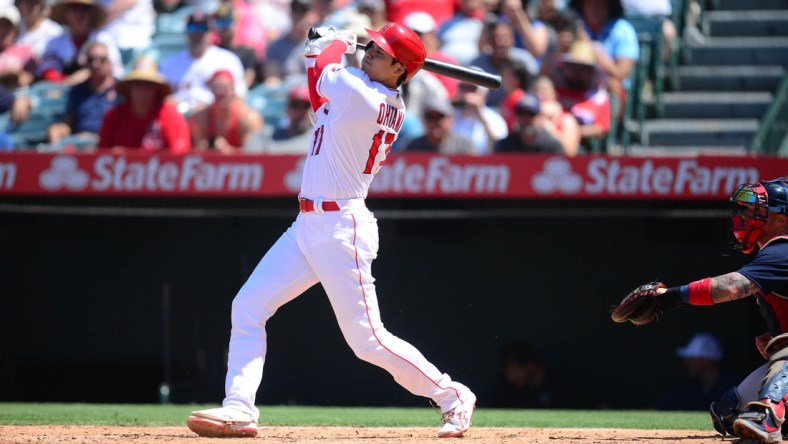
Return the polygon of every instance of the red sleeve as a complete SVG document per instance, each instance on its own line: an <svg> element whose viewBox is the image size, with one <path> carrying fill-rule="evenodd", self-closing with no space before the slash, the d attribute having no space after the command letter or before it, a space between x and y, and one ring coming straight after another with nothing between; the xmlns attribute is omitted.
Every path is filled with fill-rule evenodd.
<svg viewBox="0 0 788 444"><path fill-rule="evenodd" d="M335 41L317 56L314 67L307 69L308 86L309 90L310 100L312 104L313 111L315 111L324 103L328 101L319 95L316 88L317 82L324 68L328 65L334 63L340 63L346 47L344 43L340 41Z"/></svg>
<svg viewBox="0 0 788 444"><path fill-rule="evenodd" d="M46 69L41 75L41 80L49 81L58 82L62 81L65 77L63 73L54 69Z"/></svg>
<svg viewBox="0 0 788 444"><path fill-rule="evenodd" d="M191 141L191 137L188 124L185 118L172 103L167 102L163 106L160 115L160 120L164 144L166 149L173 153L185 153L191 151L192 147Z"/></svg>
<svg viewBox="0 0 788 444"><path fill-rule="evenodd" d="M113 140L112 135L116 133L114 129L115 116L117 113L117 108L112 108L105 114L100 128L98 146L100 148L113 148L117 143Z"/></svg>

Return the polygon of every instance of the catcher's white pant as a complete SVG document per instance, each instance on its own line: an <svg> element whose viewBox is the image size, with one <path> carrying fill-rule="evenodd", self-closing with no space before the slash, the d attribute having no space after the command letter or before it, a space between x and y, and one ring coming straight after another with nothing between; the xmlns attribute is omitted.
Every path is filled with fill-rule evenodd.
<svg viewBox="0 0 788 444"><path fill-rule="evenodd" d="M295 221L264 256L232 302L232 325L225 390L224 407L233 406L251 412L259 419L259 412L255 406L255 395L261 381L267 346L265 324L278 308L297 297L317 282L321 282L328 296L344 338L358 357L387 370L398 383L414 394L430 398L445 412L461 404L469 389L442 373L413 346L388 332L381 321L371 268L378 251L378 236L377 221L360 198L340 202L341 211L300 213Z"/></svg>

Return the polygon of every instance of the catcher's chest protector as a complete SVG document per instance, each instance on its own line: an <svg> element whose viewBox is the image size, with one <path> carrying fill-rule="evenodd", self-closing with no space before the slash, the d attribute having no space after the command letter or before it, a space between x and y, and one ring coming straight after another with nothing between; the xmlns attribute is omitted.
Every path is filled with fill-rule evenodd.
<svg viewBox="0 0 788 444"><path fill-rule="evenodd" d="M756 300L767 325L769 332L776 336L783 333L788 333L788 294L784 295L776 292L771 292L766 294L759 292L756 295ZM778 236L768 241L762 248L762 249L774 242L788 242L788 236Z"/></svg>

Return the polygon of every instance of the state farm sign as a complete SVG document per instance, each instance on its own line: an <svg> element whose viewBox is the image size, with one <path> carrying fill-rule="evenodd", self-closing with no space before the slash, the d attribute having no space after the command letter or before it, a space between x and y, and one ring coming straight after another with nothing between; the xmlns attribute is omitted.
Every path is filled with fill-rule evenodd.
<svg viewBox="0 0 788 444"><path fill-rule="evenodd" d="M510 167L506 164L462 163L455 163L448 157L430 157L426 164L409 162L399 156L392 162L387 162L384 168L380 169L370 187L370 193L398 193L461 194L465 195L474 194L504 194L508 191L511 174Z"/></svg>
<svg viewBox="0 0 788 444"><path fill-rule="evenodd" d="M643 157L582 156L571 158L557 156L505 154L486 156L452 156L394 152L372 181L369 197L394 198L600 199L634 199L715 200L727 198L737 184L788 175L788 158L751 156ZM50 154L29 152L0 153L0 195L95 195L231 197L295 197L299 194L305 157L294 155L223 155L215 153L191 153L186 155L134 153L115 154L107 153Z"/></svg>
<svg viewBox="0 0 788 444"><path fill-rule="evenodd" d="M761 178L758 167L742 165L738 166L721 165L703 166L695 159L672 160L666 165L657 165L654 160L648 159L632 164L632 159L627 159L628 164L619 158L596 157L587 162L584 169L577 169L569 159L562 157L552 157L544 161L542 170L532 176L531 185L536 192L542 194L552 194L557 192L566 195L603 195L612 197L637 195L642 196L672 196L683 195L706 196L731 192L738 184L757 181Z"/></svg>
<svg viewBox="0 0 788 444"><path fill-rule="evenodd" d="M259 163L246 161L229 161L216 164L207 162L203 157L192 155L177 157L170 161L163 161L154 156L140 160L130 160L123 156L100 155L84 170L80 168L76 157L63 155L52 158L50 167L39 174L39 184L44 190L53 191L64 189L74 191L88 190L95 191L134 192L182 192L186 191L207 192L228 192L241 191L254 192L261 188L263 177L263 167Z"/></svg>

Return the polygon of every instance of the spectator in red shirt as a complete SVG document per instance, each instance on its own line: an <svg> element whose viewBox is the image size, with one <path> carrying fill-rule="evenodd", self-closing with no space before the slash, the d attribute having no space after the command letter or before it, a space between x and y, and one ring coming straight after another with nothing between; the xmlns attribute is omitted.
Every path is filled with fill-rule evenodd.
<svg viewBox="0 0 788 444"><path fill-rule="evenodd" d="M127 101L107 111L100 130L98 148L137 149L148 151L156 151L167 150L174 153L183 153L191 150L191 142L189 130L186 120L178 111L175 105L164 100L172 91L166 78L159 73L154 61L146 56L138 59L133 70L116 85L117 92Z"/></svg>
<svg viewBox="0 0 788 444"><path fill-rule="evenodd" d="M263 126L263 118L257 111L245 103L244 100L235 95L233 74L229 70L219 69L209 81L208 85L214 96L214 100L212 104L194 114L189 120L189 125L194 147L200 149L214 149L226 154L239 152L249 138Z"/></svg>
<svg viewBox="0 0 788 444"><path fill-rule="evenodd" d="M611 120L611 106L609 94L600 81L600 73L596 62L594 49L589 41L577 41L572 46L569 53L565 54L562 63L559 67L557 78L555 79L557 99L565 109L570 111L578 121L583 144L587 146L592 139L603 139L609 131Z"/></svg>

